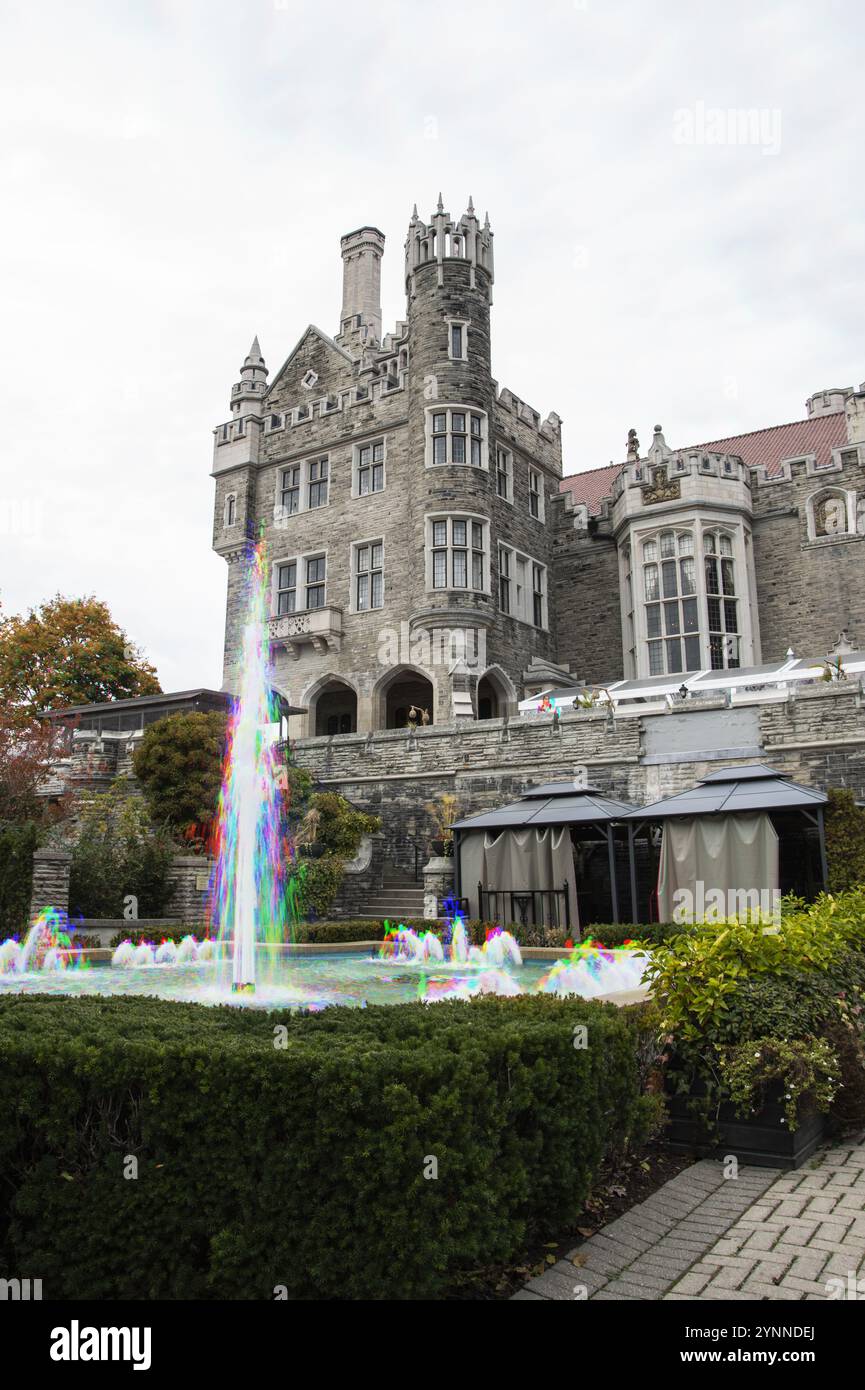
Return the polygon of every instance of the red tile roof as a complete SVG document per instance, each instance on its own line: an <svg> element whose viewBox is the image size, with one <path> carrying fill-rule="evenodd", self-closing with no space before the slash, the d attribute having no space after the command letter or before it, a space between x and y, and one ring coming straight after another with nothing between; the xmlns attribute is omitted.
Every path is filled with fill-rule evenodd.
<svg viewBox="0 0 865 1390"><path fill-rule="evenodd" d="M778 473L784 460L815 454L818 467L831 464L832 449L842 447L847 441L845 414L841 411L682 448L673 452L687 453L700 449L708 451L739 455L749 468L765 467L770 476ZM570 475L562 479L559 489L570 493L574 504L587 504L590 515L598 515L603 498L611 496L613 481L624 465L611 464L605 467Z"/></svg>
<svg viewBox="0 0 865 1390"><path fill-rule="evenodd" d="M570 475L563 478L560 484L560 491L569 492L575 505L587 504L590 515L596 515L599 511L602 500L611 495L613 481L622 468L623 464L611 464L605 467Z"/></svg>
<svg viewBox="0 0 865 1390"><path fill-rule="evenodd" d="M828 465L832 462L831 451L847 443L846 418L842 411L760 430L696 446L711 451L740 455L747 466L754 468L765 466L769 475L779 473L782 461L814 453L818 467Z"/></svg>

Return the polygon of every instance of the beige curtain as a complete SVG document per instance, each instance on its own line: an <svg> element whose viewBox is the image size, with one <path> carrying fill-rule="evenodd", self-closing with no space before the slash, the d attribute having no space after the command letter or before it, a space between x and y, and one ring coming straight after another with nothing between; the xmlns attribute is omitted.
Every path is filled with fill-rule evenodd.
<svg viewBox="0 0 865 1390"><path fill-rule="evenodd" d="M481 915L478 900L478 882L486 888L508 891L561 889L567 882L572 932L578 931L576 886L570 832L568 826L554 826L541 829L532 828L469 832L460 836L460 855L462 894L469 900L471 916ZM542 916L544 925L552 921L551 902L539 899L534 916Z"/></svg>
<svg viewBox="0 0 865 1390"><path fill-rule="evenodd" d="M721 919L751 910L770 914L774 904L773 895L779 886L778 838L767 813L717 815L669 820L664 823L658 884L658 908L660 921L691 921L714 917Z"/></svg>

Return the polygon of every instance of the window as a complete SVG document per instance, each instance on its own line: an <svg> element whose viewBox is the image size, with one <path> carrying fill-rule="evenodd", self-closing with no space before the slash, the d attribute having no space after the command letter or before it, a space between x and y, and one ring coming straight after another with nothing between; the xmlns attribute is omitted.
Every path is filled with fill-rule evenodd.
<svg viewBox="0 0 865 1390"><path fill-rule="evenodd" d="M429 408L426 415L427 441L426 460L428 465L468 465L476 467L487 467L487 417L485 413L462 407Z"/></svg>
<svg viewBox="0 0 865 1390"><path fill-rule="evenodd" d="M379 541L358 543L354 548L355 592L355 606L358 613L381 608L383 604L383 543Z"/></svg>
<svg viewBox="0 0 865 1390"><path fill-rule="evenodd" d="M529 506L530 514L535 518L542 521L544 517L544 502L542 476L538 470L529 468Z"/></svg>
<svg viewBox="0 0 865 1390"><path fill-rule="evenodd" d="M224 517L224 525L226 528L233 527L236 523L236 495L230 494L225 498Z"/></svg>
<svg viewBox="0 0 865 1390"><path fill-rule="evenodd" d="M694 538L690 532L676 532L669 530L643 543L642 550L645 615L649 675L659 675L698 670L702 666L699 614L694 556Z"/></svg>
<svg viewBox="0 0 865 1390"><path fill-rule="evenodd" d="M468 322L448 320L448 356L453 360L467 360L467 338Z"/></svg>
<svg viewBox="0 0 865 1390"><path fill-rule="evenodd" d="M313 509L326 505L328 500L328 472L329 466L327 457L309 462L309 481L308 508Z"/></svg>
<svg viewBox="0 0 865 1390"><path fill-rule="evenodd" d="M499 605L502 612L509 615L511 609L511 587L510 568L512 552L506 547L499 547Z"/></svg>
<svg viewBox="0 0 865 1390"><path fill-rule="evenodd" d="M740 664L740 642L735 567L731 537L727 533L711 531L704 533L703 539L710 662L712 669L738 668Z"/></svg>
<svg viewBox="0 0 865 1390"><path fill-rule="evenodd" d="M471 589L477 591L487 591L487 523L464 517L430 518L428 529L430 559L429 582L432 589Z"/></svg>
<svg viewBox="0 0 865 1390"><path fill-rule="evenodd" d="M294 465L282 471L281 503L283 516L295 515L300 509L300 493L301 471L300 465Z"/></svg>
<svg viewBox="0 0 865 1390"><path fill-rule="evenodd" d="M496 447L496 490L499 497L510 502L512 498L512 456L508 450Z"/></svg>
<svg viewBox="0 0 865 1390"><path fill-rule="evenodd" d="M279 500L274 512L274 519L277 524L284 523L286 519L304 510L314 509L328 504L329 462L327 456L292 465L282 468L279 492Z"/></svg>
<svg viewBox="0 0 865 1390"><path fill-rule="evenodd" d="M499 550L499 606L502 611L522 621L540 628L547 628L547 576L546 567L506 545L500 545Z"/></svg>
<svg viewBox="0 0 865 1390"><path fill-rule="evenodd" d="M356 496L363 496L382 491L384 487L384 466L385 448L383 439L357 446L355 451L356 485Z"/></svg>
<svg viewBox="0 0 865 1390"><path fill-rule="evenodd" d="M325 591L326 557L322 556L306 557L305 564L305 608L310 609L317 609L325 606Z"/></svg>
<svg viewBox="0 0 865 1390"><path fill-rule="evenodd" d="M297 561L291 561L277 565L277 614L281 615L296 612L297 582Z"/></svg>
<svg viewBox="0 0 865 1390"><path fill-rule="evenodd" d="M533 563L533 621L535 626L541 628L546 626L545 570L543 566Z"/></svg>

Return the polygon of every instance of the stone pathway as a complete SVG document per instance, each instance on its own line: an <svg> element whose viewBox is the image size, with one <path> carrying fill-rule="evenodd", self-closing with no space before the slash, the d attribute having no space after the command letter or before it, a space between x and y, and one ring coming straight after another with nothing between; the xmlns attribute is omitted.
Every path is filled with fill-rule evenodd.
<svg viewBox="0 0 865 1390"><path fill-rule="evenodd" d="M704 1159L678 1174L649 1198L607 1226L513 1296L518 1300L738 1299L743 1300L828 1298L827 1281L840 1278L846 1288L865 1263L865 1141L823 1149L803 1168L793 1172L741 1166L735 1179L724 1179L722 1163Z"/></svg>

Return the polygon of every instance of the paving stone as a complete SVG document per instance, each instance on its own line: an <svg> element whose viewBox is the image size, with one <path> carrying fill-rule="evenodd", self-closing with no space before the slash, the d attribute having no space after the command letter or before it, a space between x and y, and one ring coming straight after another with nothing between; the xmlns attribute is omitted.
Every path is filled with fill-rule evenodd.
<svg viewBox="0 0 865 1390"><path fill-rule="evenodd" d="M510 1301L545 1301L542 1297L535 1293L531 1292L524 1288L512 1295Z"/></svg>
<svg viewBox="0 0 865 1390"><path fill-rule="evenodd" d="M699 1295L710 1281L711 1276L707 1274L699 1274L691 1271L682 1278L674 1287L673 1292L682 1294Z"/></svg>

